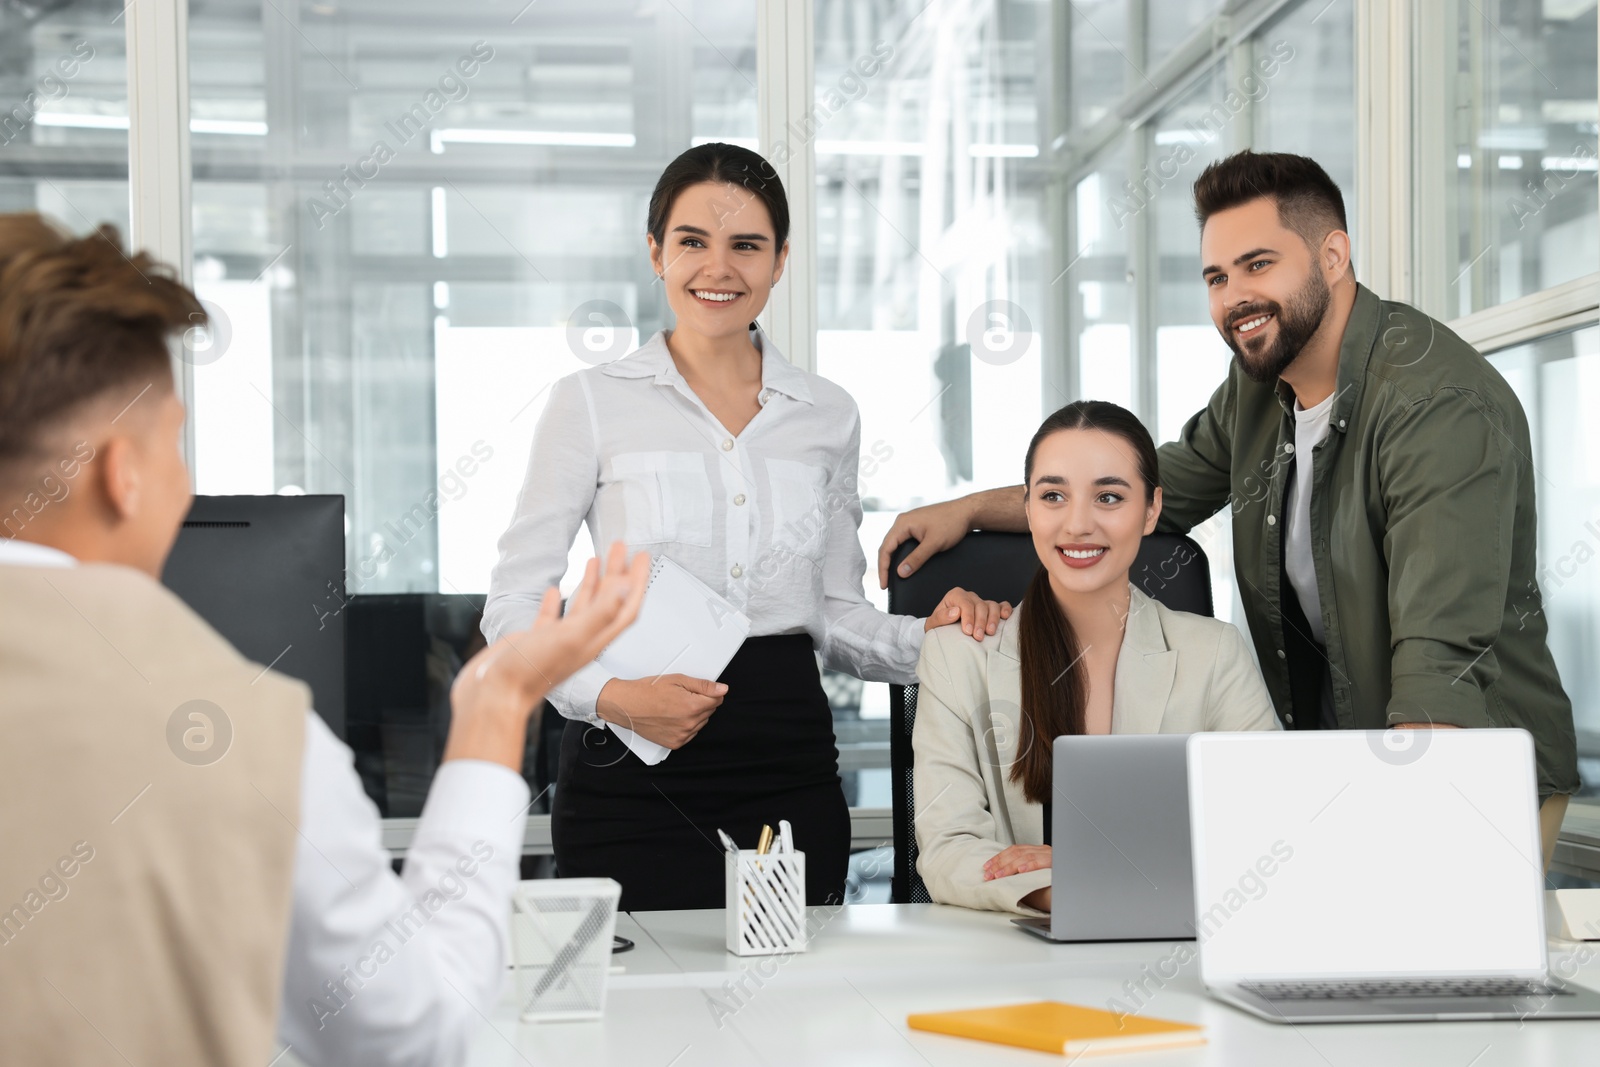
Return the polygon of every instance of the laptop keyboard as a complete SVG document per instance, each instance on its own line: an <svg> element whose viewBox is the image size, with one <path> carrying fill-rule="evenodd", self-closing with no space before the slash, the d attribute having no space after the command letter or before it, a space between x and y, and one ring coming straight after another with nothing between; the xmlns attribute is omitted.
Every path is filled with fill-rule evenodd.
<svg viewBox="0 0 1600 1067"><path fill-rule="evenodd" d="M1545 997L1572 994L1542 982L1514 979L1468 979L1360 981L1280 981L1239 983L1242 988L1270 1000L1285 1001L1427 997Z"/></svg>

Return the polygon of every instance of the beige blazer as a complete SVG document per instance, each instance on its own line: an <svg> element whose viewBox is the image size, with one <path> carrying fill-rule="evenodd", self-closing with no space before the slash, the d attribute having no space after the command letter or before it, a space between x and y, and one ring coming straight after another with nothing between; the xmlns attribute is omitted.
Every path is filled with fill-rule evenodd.
<svg viewBox="0 0 1600 1067"><path fill-rule="evenodd" d="M1009 780L1020 731L1020 671L1018 617L1015 613L980 644L953 625L928 632L921 655L916 719L913 732L915 825L919 850L918 869L935 901L979 909L1039 914L1019 903L1028 894L1051 883L1051 870L1043 869L985 882L982 864L1010 844L1043 844L1043 806L1026 801L1020 783ZM1131 586L1130 613L1115 670L1111 731L1118 734L1278 729L1278 724L1265 685L1238 628L1216 619L1168 609Z"/></svg>
<svg viewBox="0 0 1600 1067"><path fill-rule="evenodd" d="M5 819L0 856L0 1044L4 1063L184 1065L263 1067L271 1061L283 993L309 689L250 662L168 590L143 573L106 563L51 568L0 564L0 809Z"/></svg>

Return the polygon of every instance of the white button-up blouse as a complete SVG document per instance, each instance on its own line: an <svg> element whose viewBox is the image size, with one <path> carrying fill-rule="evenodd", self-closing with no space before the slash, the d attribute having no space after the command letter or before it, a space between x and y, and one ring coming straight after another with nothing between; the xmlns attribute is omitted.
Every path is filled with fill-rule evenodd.
<svg viewBox="0 0 1600 1067"><path fill-rule="evenodd" d="M679 375L661 331L626 357L558 380L535 432L527 473L511 524L501 538L482 625L487 639L531 625L546 589L560 581L580 522L586 522L599 552L613 541L670 558L717 591L751 620L750 636L808 633L828 666L868 680L914 684L923 635L922 619L884 614L867 601L862 588L866 562L856 534L862 517L857 488L861 421L855 401L838 385L790 365L756 329L750 336L762 354L761 409L739 435L729 434ZM612 675L593 662L549 693L550 700L566 717L594 721L597 694Z"/></svg>

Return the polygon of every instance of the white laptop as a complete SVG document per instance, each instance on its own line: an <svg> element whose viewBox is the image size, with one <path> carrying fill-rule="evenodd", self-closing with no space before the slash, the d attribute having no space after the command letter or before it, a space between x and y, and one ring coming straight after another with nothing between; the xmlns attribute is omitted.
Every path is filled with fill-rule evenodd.
<svg viewBox="0 0 1600 1067"><path fill-rule="evenodd" d="M1467 1019L1600 1017L1600 994L1549 975L1533 746L1524 730L1447 729L1192 735L1187 750L1196 912L1202 981L1211 995L1270 1021L1290 1023Z"/></svg>

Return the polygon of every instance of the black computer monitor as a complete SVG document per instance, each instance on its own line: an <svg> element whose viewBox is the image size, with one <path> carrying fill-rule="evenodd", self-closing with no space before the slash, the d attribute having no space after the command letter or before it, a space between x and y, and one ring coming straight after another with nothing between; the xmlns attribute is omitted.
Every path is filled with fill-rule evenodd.
<svg viewBox="0 0 1600 1067"><path fill-rule="evenodd" d="M447 742L451 718L450 692L457 673L485 643L481 632L482 598L460 594L390 593L351 596L346 618L348 700L345 737L366 790L384 817L415 817L420 813ZM540 795L550 780L529 757L523 767L535 797ZM529 756L539 743L537 731L529 729Z"/></svg>
<svg viewBox="0 0 1600 1067"><path fill-rule="evenodd" d="M304 495L296 496L196 496L164 569L163 582L248 658L310 685L315 708L338 737L345 737L345 507L341 495Z"/></svg>

